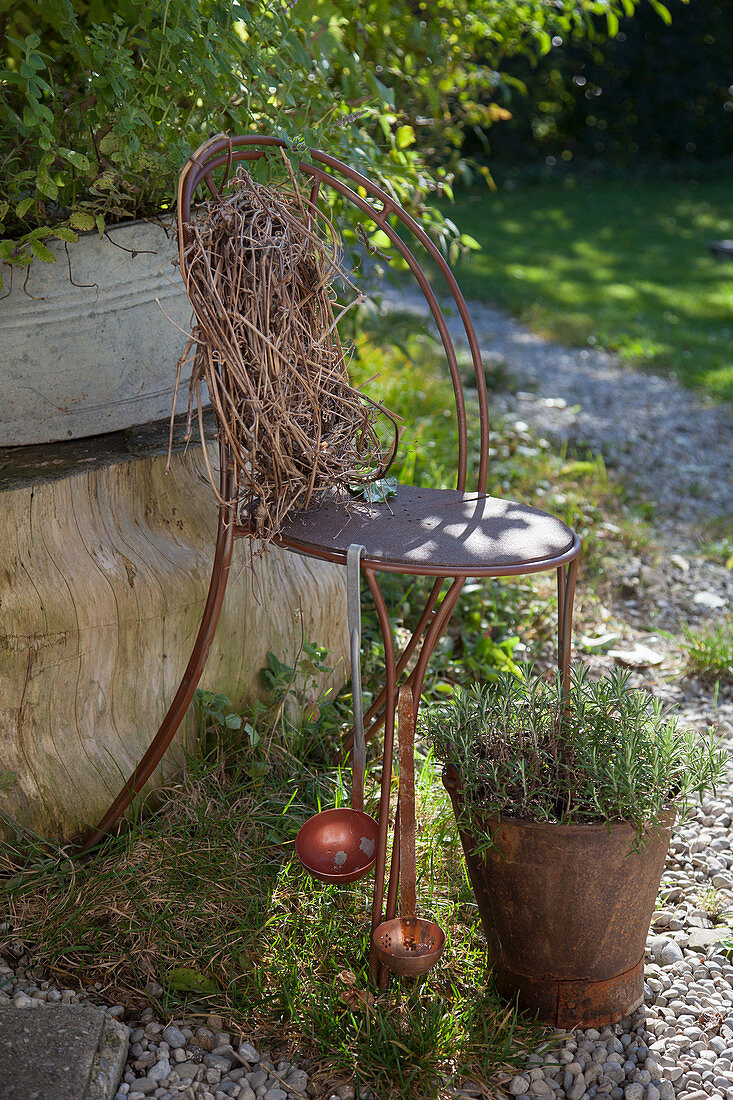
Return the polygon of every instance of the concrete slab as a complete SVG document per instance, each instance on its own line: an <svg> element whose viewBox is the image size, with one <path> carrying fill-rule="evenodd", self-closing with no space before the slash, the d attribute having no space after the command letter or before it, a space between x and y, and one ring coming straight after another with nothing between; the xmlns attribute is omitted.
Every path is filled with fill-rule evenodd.
<svg viewBox="0 0 733 1100"><path fill-rule="evenodd" d="M96 1007L72 1005L26 1008L5 1005L0 1007L0 1100L112 1100L125 1065L128 1041L128 1030Z"/></svg>

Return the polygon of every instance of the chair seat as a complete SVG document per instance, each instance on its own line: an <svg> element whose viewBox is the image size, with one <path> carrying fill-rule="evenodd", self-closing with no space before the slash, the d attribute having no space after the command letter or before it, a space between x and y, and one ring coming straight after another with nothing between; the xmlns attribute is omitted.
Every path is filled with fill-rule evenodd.
<svg viewBox="0 0 733 1100"><path fill-rule="evenodd" d="M578 537L564 522L537 509L508 500L480 494L400 485L395 496L384 502L371 504L358 500L331 500L297 514L284 528L278 544L307 555L345 563L347 547L354 542L366 546L363 562L384 571L437 576L499 576L534 572L558 566L575 555L580 545Z"/></svg>

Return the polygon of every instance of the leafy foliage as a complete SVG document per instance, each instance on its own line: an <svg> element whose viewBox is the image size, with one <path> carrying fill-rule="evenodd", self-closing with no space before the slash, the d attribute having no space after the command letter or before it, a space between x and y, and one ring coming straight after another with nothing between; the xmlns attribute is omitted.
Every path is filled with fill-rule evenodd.
<svg viewBox="0 0 733 1100"><path fill-rule="evenodd" d="M574 671L569 691L564 693L560 677L548 680L533 674L531 667L522 678L503 673L493 687L474 685L470 690L458 689L452 699L430 708L423 722L439 758L454 765L460 773L473 825L487 815L499 815L564 824L598 821L631 821L637 825L639 839L671 808L684 816L695 793L701 794L723 776L726 757L712 730L705 736L679 728L675 719L663 715L661 701L628 686L629 673L617 671L593 682L583 667Z"/></svg>
<svg viewBox="0 0 733 1100"><path fill-rule="evenodd" d="M439 186L449 190L454 173L465 168L459 151L467 130L479 132L506 114L495 102L503 59L519 51L540 54L549 48L554 33L580 32L594 13L621 8L621 0L578 0L558 6L530 0L508 4L495 0L406 4L393 0L332 0L228 2L221 0L153 0L149 3L72 0L0 0L0 27L4 33L0 75L0 155L5 185L0 211L0 261L24 268L34 259L53 261L47 238L74 241L79 231L98 229L123 218L152 215L171 204L178 169L199 142L217 131L273 133L287 138L296 152L318 144L373 172L399 200L418 210L426 193ZM635 0L623 0L624 7L633 10Z"/></svg>

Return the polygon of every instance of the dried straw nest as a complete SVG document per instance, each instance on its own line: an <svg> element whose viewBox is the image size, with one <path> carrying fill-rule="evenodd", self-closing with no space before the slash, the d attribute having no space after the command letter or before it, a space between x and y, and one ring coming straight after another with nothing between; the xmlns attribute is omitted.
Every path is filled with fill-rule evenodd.
<svg viewBox="0 0 733 1100"><path fill-rule="evenodd" d="M187 227L180 265L197 322L184 359L196 345L189 394L189 416L197 403L202 434L201 383L205 381L217 419L220 439L227 443L235 469L237 516L264 543L279 535L288 516L305 508L327 490L346 490L383 476L392 456L385 460L376 428L377 418L386 411L351 386L336 322L354 302L336 312L335 279L349 283L341 271L342 249L332 224L303 197L291 173L290 185L275 188L258 183L241 167L230 179L220 197L197 207L195 218ZM223 502L211 467L208 474L218 499Z"/></svg>

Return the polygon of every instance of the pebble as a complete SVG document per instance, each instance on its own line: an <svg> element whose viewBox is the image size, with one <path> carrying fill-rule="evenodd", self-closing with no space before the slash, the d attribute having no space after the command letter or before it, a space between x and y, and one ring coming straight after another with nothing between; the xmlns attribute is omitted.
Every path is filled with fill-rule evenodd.
<svg viewBox="0 0 733 1100"><path fill-rule="evenodd" d="M148 1072L148 1079L158 1082L166 1081L171 1073L171 1066L167 1057L163 1057L154 1064Z"/></svg>
<svg viewBox="0 0 733 1100"><path fill-rule="evenodd" d="M586 1083L584 1075L581 1072L576 1078L574 1084L565 1092L569 1100L579 1100L584 1094L586 1090Z"/></svg>
<svg viewBox="0 0 733 1100"><path fill-rule="evenodd" d="M147 1077L143 1077L134 1080L133 1091L136 1091L146 1096L152 1094L159 1086L158 1081Z"/></svg>
<svg viewBox="0 0 733 1100"><path fill-rule="evenodd" d="M683 954L679 945L674 941L670 941L660 951L658 961L662 967L668 967L683 959Z"/></svg>
<svg viewBox="0 0 733 1100"><path fill-rule="evenodd" d="M308 1085L308 1077L305 1071L297 1068L293 1068L287 1073L286 1081L288 1088L296 1092L305 1093Z"/></svg>
<svg viewBox="0 0 733 1100"><path fill-rule="evenodd" d="M168 1044L170 1048L174 1050L184 1048L186 1044L186 1037L179 1028L172 1024L166 1027L162 1032L162 1037Z"/></svg>

